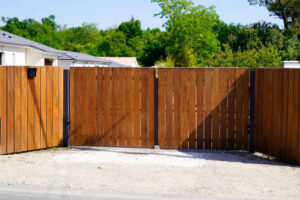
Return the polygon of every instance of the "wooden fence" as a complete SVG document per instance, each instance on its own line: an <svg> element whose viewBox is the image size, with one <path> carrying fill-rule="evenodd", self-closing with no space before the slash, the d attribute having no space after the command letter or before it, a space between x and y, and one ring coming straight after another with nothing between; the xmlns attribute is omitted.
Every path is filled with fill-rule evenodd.
<svg viewBox="0 0 300 200"><path fill-rule="evenodd" d="M0 117L1 121L0 134L0 154L7 154L51 147L62 145L63 135L63 68L59 67L33 67L38 69L35 79L28 79L27 74L27 67L18 67L8 66L10 67L0 66Z"/></svg>
<svg viewBox="0 0 300 200"><path fill-rule="evenodd" d="M70 144L73 145L87 145L110 146L143 147L154 147L154 74L155 70L152 68L81 68L75 67L70 69Z"/></svg>
<svg viewBox="0 0 300 200"><path fill-rule="evenodd" d="M254 131L255 150L275 157L281 160L300 164L300 69L256 69L255 114L255 126Z"/></svg>
<svg viewBox="0 0 300 200"><path fill-rule="evenodd" d="M244 69L199 68L197 69L193 68L185 69L175 68L166 69L159 69L159 145L163 148L178 148L201 149L248 150L248 131L247 129L249 117L249 69Z"/></svg>

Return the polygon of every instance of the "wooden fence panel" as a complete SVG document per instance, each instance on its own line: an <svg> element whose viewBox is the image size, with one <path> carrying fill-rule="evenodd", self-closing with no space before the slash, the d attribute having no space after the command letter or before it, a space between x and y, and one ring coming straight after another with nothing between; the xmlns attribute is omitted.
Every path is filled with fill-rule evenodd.
<svg viewBox="0 0 300 200"><path fill-rule="evenodd" d="M211 69L197 68L186 69L174 68L163 68L159 70L159 104L158 108L159 116L159 143L162 148L178 148L201 149L209 149L248 150L248 133L247 131L249 115L249 70L245 69L223 69L217 68Z"/></svg>
<svg viewBox="0 0 300 200"><path fill-rule="evenodd" d="M300 164L299 152L300 152L299 142L300 138L300 128L299 124L300 116L300 71L299 69L256 69L256 78L255 105L257 105L255 111L255 145L256 151L264 153L275 157L281 160Z"/></svg>
<svg viewBox="0 0 300 200"><path fill-rule="evenodd" d="M71 145L85 145L135 147L153 147L154 141L154 69L142 68L82 68L74 67L70 69L70 93L71 139ZM77 99L81 99L80 104L76 104ZM76 121L76 116L81 119ZM81 87L77 86L79 82Z"/></svg>
<svg viewBox="0 0 300 200"><path fill-rule="evenodd" d="M63 112L62 105L63 87L59 87L59 83L63 83L63 70L59 67L32 67L37 69L36 77L33 79L28 79L27 74L28 67L6 66L0 66L0 115L1 121L0 154L7 154L32 150L35 150L48 147L58 146L62 144L63 138L62 132L63 126L62 127ZM51 95L53 94L52 80L57 80L55 92L55 96ZM56 141L53 141L53 130L56 129ZM53 114L53 108L57 108L54 115ZM53 106L54 102L58 105ZM51 73L56 70L56 73Z"/></svg>

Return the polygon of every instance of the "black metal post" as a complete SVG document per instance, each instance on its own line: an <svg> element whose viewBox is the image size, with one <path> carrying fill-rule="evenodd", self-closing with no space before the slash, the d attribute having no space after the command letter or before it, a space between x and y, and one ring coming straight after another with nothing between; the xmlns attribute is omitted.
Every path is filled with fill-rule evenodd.
<svg viewBox="0 0 300 200"><path fill-rule="evenodd" d="M250 72L250 96L249 94L250 100L250 117L249 134L250 134L249 153L253 153L255 152L254 147L254 123L255 99L255 70L251 71Z"/></svg>
<svg viewBox="0 0 300 200"><path fill-rule="evenodd" d="M159 148L158 139L158 112L158 86L159 88L158 83L158 69L156 68L155 72L154 76L155 74L155 148Z"/></svg>
<svg viewBox="0 0 300 200"><path fill-rule="evenodd" d="M69 70L64 70L64 83L63 90L64 88L63 103L64 106L63 111L63 145L64 147L68 147L69 145L70 127L70 110L69 105L70 101L69 96L70 92L69 81Z"/></svg>

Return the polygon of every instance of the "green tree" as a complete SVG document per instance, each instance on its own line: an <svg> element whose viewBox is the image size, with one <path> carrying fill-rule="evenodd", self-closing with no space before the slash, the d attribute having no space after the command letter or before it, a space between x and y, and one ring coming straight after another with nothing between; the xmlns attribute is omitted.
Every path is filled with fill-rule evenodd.
<svg viewBox="0 0 300 200"><path fill-rule="evenodd" d="M217 34L213 30L213 28L217 22L218 16L213 7L207 8L201 5L197 6L190 0L151 0L156 3L161 7L161 12L155 15L168 19L164 26L168 34L167 55L172 57L176 66L181 67L194 66L199 64L201 65L205 64L208 59L211 59L214 54L219 48L219 42L217 39Z"/></svg>

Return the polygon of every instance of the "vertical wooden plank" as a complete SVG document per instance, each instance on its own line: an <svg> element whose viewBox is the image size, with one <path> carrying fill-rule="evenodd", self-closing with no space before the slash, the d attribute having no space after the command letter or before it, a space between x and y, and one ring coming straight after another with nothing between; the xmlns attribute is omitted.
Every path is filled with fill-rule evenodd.
<svg viewBox="0 0 300 200"><path fill-rule="evenodd" d="M297 145L297 158L296 160L297 164L300 164L300 105L297 107L299 107L298 114L298 130ZM300 87L299 85L298 95L299 93L299 99L300 97ZM300 76L300 70L297 70L298 74L299 78ZM300 85L300 78L297 84Z"/></svg>
<svg viewBox="0 0 300 200"><path fill-rule="evenodd" d="M161 148L166 148L166 111L165 113L166 105L166 69L159 69L158 74L159 72L158 89L158 119L159 117L158 124L158 132L159 138L158 136L159 142L159 144Z"/></svg>
<svg viewBox="0 0 300 200"><path fill-rule="evenodd" d="M283 105L283 89L284 91L283 84L283 69L278 69L277 72L277 76L275 77L277 88L277 103L278 104L274 103L276 105L277 113L274 112L276 116L276 118L274 122L275 124L276 134L275 153L276 156L279 160L281 158L281 154L282 144L281 146L282 138L282 131L281 133L282 127L282 123L283 109L282 111Z"/></svg>
<svg viewBox="0 0 300 200"><path fill-rule="evenodd" d="M103 146L103 139L104 135L103 128L103 91L103 68L97 68L97 145L99 146Z"/></svg>
<svg viewBox="0 0 300 200"><path fill-rule="evenodd" d="M81 106L81 117L82 117L80 122L82 127L81 131L82 143L79 145L88 145L89 137L89 97L90 93L89 88L89 84L90 80L89 76L89 72L88 68L82 68L82 94L80 108Z"/></svg>
<svg viewBox="0 0 300 200"><path fill-rule="evenodd" d="M14 137L15 152L20 152L21 150L21 76L20 78L21 72L21 68L19 67L15 67L14 70L14 129L15 139Z"/></svg>
<svg viewBox="0 0 300 200"><path fill-rule="evenodd" d="M148 93L149 88L148 83L148 73L147 69L141 69L141 147L147 147L148 131L148 123L149 125L148 117L148 113L147 102L149 98Z"/></svg>
<svg viewBox="0 0 300 200"><path fill-rule="evenodd" d="M47 96L47 71L46 67L41 67L40 70L41 77L40 80L40 85L41 107L40 111L41 121L41 148L46 148L47 146L47 131L46 133L47 125L47 100L46 102Z"/></svg>
<svg viewBox="0 0 300 200"><path fill-rule="evenodd" d="M6 154L6 145L7 137L6 139L7 133L6 127L7 117L7 93L7 67L4 67L0 66L0 120L1 118L0 131L0 154Z"/></svg>
<svg viewBox="0 0 300 200"><path fill-rule="evenodd" d="M152 147L154 146L155 142L155 87L155 69L151 68L152 69L147 69L148 77L148 87L147 94L148 98L147 102L148 116L148 138L147 147L151 148Z"/></svg>
<svg viewBox="0 0 300 200"><path fill-rule="evenodd" d="M189 149L195 149L196 147L196 106L196 69L190 69L189 72Z"/></svg>
<svg viewBox="0 0 300 200"><path fill-rule="evenodd" d="M118 92L119 100L119 146L123 146L122 147L126 146L126 140L125 135L126 131L125 122L125 118L126 112L125 108L126 98L125 88L126 84L125 80L126 74L127 69L120 68L119 71L119 94Z"/></svg>
<svg viewBox="0 0 300 200"><path fill-rule="evenodd" d="M220 73L219 69L213 69L213 75L212 94L211 99L212 97L212 149L219 149L219 111L219 99L220 81Z"/></svg>
<svg viewBox="0 0 300 200"><path fill-rule="evenodd" d="M75 68L74 69L75 73L74 75L75 79L74 88L74 96L75 118L74 125L75 129L74 131L75 139L75 145L80 145L83 143L82 128L82 118L81 113L82 109L81 105L82 97L82 68L77 67Z"/></svg>
<svg viewBox="0 0 300 200"><path fill-rule="evenodd" d="M165 141L166 143L166 147L164 148L173 148L173 130L174 125L173 122L173 99L174 95L173 90L173 69L167 69L166 74L166 105L165 109L166 113L166 137Z"/></svg>
<svg viewBox="0 0 300 200"><path fill-rule="evenodd" d="M250 107L249 100L249 70L247 69L245 69L243 75L243 87L244 85L243 94L243 105L244 109L243 116L244 121L243 126L243 150L248 150L249 146L249 136L248 132L249 116L249 105Z"/></svg>
<svg viewBox="0 0 300 200"><path fill-rule="evenodd" d="M243 138L243 97L243 69L236 69L236 149L238 150L242 150Z"/></svg>
<svg viewBox="0 0 300 200"><path fill-rule="evenodd" d="M277 153L276 146L277 148L276 141L278 132L276 127L278 122L277 118L278 116L278 92L278 81L277 79L278 75L277 75L279 71L277 70L273 70L271 71L273 79L272 86L273 91L272 92L273 96L272 94L272 108L273 112L272 117L273 126L271 128L272 138L270 138L269 143L271 143L270 148L271 153L272 151L272 156L276 156L277 158Z"/></svg>
<svg viewBox="0 0 300 200"><path fill-rule="evenodd" d="M228 149L227 146L227 111L228 113L227 107L227 103L228 87L227 82L228 84L228 70L232 70L230 69L220 69L220 149L224 150Z"/></svg>
<svg viewBox="0 0 300 200"><path fill-rule="evenodd" d="M282 150L281 155L283 160L286 160L287 156L287 135L288 115L288 97L289 91L288 93L289 81L289 70L287 69L286 68L283 72L283 106L282 123L282 144Z"/></svg>
<svg viewBox="0 0 300 200"><path fill-rule="evenodd" d="M137 68L135 69L134 70L134 146L136 147L140 147L141 145L141 98L140 79L141 79L140 75L141 69Z"/></svg>
<svg viewBox="0 0 300 200"><path fill-rule="evenodd" d="M235 110L236 92L236 71L235 69L231 69L229 70L228 79L228 150L234 150L235 136L235 126L236 122L235 117Z"/></svg>
<svg viewBox="0 0 300 200"><path fill-rule="evenodd" d="M33 79L33 83L31 89L33 97L34 107L34 121L35 119L34 126L34 149L40 149L41 145L41 131L40 120L41 122L40 113L40 80L41 76L40 67L37 67L36 77Z"/></svg>
<svg viewBox="0 0 300 200"><path fill-rule="evenodd" d="M47 91L46 99L47 109L46 121L47 143L47 147L51 147L53 144L53 68L51 67L47 67L46 71L47 75L47 79L46 81L47 87L46 85ZM29 105L28 109L28 113L30 113L30 95L28 95L28 105ZM30 135L30 120L29 122L28 129L28 135ZM28 116L28 120L29 120L31 119ZM30 80L29 83L30 85ZM27 115L29 116L31 115Z"/></svg>
<svg viewBox="0 0 300 200"><path fill-rule="evenodd" d="M181 99L182 97L181 106L181 148L186 149L188 149L188 144L189 134L188 136L189 130L189 121L188 119L189 115L188 111L189 107L188 102L189 104L189 74L188 69L182 69L182 78Z"/></svg>
<svg viewBox="0 0 300 200"><path fill-rule="evenodd" d="M13 153L15 152L14 143L14 138L15 140L14 133L14 71L15 67L8 67L7 70L7 153Z"/></svg>
<svg viewBox="0 0 300 200"><path fill-rule="evenodd" d="M287 127L287 154L286 158L288 162L292 161L292 157L293 141L292 143L293 137L293 116L294 106L293 108L294 102L294 80L294 70L292 69L288 69L289 73L288 90L288 115L287 122L288 120Z"/></svg>
<svg viewBox="0 0 300 200"><path fill-rule="evenodd" d="M205 71L202 69L198 69L197 72L197 148L199 149L203 149L204 133L204 123L205 125L204 116L204 95L205 75Z"/></svg>
<svg viewBox="0 0 300 200"><path fill-rule="evenodd" d="M292 128L292 146L291 144L292 150L292 156L291 154L292 160L295 164L296 163L298 159L297 156L297 147L298 133L299 111L299 100L300 102L299 95L299 89L300 83L299 79L300 75L298 72L300 71L297 69L293 69L294 82L293 85L293 91L294 95L293 96L293 103Z"/></svg>
<svg viewBox="0 0 300 200"><path fill-rule="evenodd" d="M117 68L112 68L111 75L112 93L111 91L112 98L111 96L112 119L112 140L111 145L114 146L118 146L119 128L119 107L118 98L119 100L118 91L119 83L118 79L119 73L119 69Z"/></svg>
<svg viewBox="0 0 300 200"><path fill-rule="evenodd" d="M88 134L89 132L88 139L88 145L96 145L97 138L96 137L96 122L97 124L96 117L96 97L97 93L96 68L92 67L90 67L86 69L88 69L89 85L89 92L88 96L89 102L88 101L89 109L88 107L89 112L88 113Z"/></svg>
<svg viewBox="0 0 300 200"><path fill-rule="evenodd" d="M28 105L27 101L28 99L27 95L28 91L28 84L27 71L27 67L22 67L21 70L21 132L21 151L27 151L28 147L28 140L27 142L28 136L28 119L27 121L28 113Z"/></svg>
<svg viewBox="0 0 300 200"><path fill-rule="evenodd" d="M59 85L58 72L58 67L53 67L53 141L52 145L54 146L58 146L59 144L59 131L58 127L59 123L58 124L59 116L59 90L58 83Z"/></svg>
<svg viewBox="0 0 300 200"><path fill-rule="evenodd" d="M133 147L134 145L134 129L133 125L134 121L133 116L133 110L134 106L133 93L134 84L133 75L133 69L128 68L127 70L126 68L126 122L125 120L126 128L126 138L127 146L129 147Z"/></svg>
<svg viewBox="0 0 300 200"><path fill-rule="evenodd" d="M63 92L64 84L64 71L63 67L59 67L58 70L59 70L58 74L59 82L58 87L59 95L59 100L58 121L59 124L58 127L59 128L58 135L59 133L58 138L59 138L58 145L61 146L63 145L63 98L64 90Z"/></svg>
<svg viewBox="0 0 300 200"><path fill-rule="evenodd" d="M75 68L71 67L70 70L69 76L70 76L70 111L70 145L75 145L75 132L76 128L75 123L75 115L76 117L75 108L75 102L77 98L78 100L78 95L76 98L75 95L75 81L77 82L79 81L80 83L80 80L75 80Z"/></svg>
<svg viewBox="0 0 300 200"><path fill-rule="evenodd" d="M212 75L213 73L211 69L207 69L205 72L205 92L204 90L205 98L205 120L205 149L211 149L211 122L212 116L211 112L212 104L211 100L212 90Z"/></svg>
<svg viewBox="0 0 300 200"><path fill-rule="evenodd" d="M179 69L174 69L174 110L174 140L173 138L174 144L173 142L174 148L180 148L180 144L181 122L181 102L182 98L181 94L182 76L181 70Z"/></svg>
<svg viewBox="0 0 300 200"><path fill-rule="evenodd" d="M104 68L104 95L103 99L104 109L104 146L110 146L111 144L111 104L111 68Z"/></svg>

